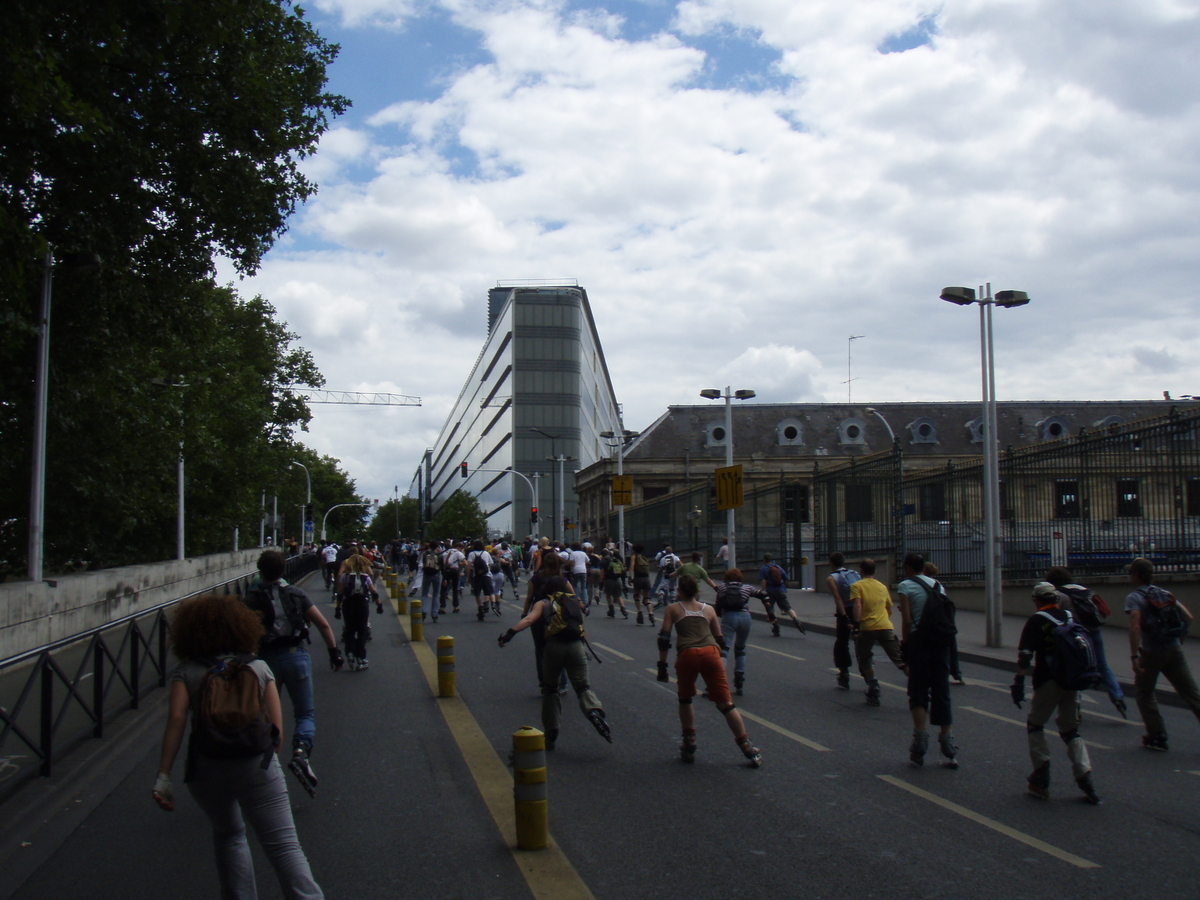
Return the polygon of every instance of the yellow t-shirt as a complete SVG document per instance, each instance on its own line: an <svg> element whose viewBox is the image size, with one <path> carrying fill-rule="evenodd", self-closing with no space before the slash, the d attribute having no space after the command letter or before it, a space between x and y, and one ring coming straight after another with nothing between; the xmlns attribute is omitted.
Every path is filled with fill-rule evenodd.
<svg viewBox="0 0 1200 900"><path fill-rule="evenodd" d="M861 611L859 623L860 630L869 631L893 629L890 613L892 606L891 598L886 586L873 577L865 577L851 585L851 601L857 599L861 601Z"/></svg>

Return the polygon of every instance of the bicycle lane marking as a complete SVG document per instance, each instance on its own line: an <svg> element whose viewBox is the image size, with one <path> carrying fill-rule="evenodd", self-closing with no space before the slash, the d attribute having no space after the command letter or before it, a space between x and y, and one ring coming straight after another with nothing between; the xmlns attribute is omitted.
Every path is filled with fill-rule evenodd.
<svg viewBox="0 0 1200 900"><path fill-rule="evenodd" d="M877 775L880 779L965 818L1021 843L1080 868L1101 868L1100 864L1094 863L974 811L915 786L891 775Z"/></svg>
<svg viewBox="0 0 1200 900"><path fill-rule="evenodd" d="M596 900L592 893L551 835L546 849L534 852L518 851L511 774L460 697L437 698L437 659L434 651L425 641L413 642L408 616L397 616L428 684L479 791L532 893L537 900Z"/></svg>

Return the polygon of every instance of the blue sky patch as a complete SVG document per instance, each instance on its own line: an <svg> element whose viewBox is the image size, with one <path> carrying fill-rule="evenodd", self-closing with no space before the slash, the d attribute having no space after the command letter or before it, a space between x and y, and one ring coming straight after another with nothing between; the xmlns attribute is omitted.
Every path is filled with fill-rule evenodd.
<svg viewBox="0 0 1200 900"><path fill-rule="evenodd" d="M921 18L918 22L902 33L892 35L885 39L877 48L881 54L886 54L904 52L921 46L928 45L932 42L932 38L937 32L936 14L930 14Z"/></svg>
<svg viewBox="0 0 1200 900"><path fill-rule="evenodd" d="M768 46L747 32L725 26L717 30L700 36L680 36L682 42L706 53L704 68L694 81L693 86L716 90L736 90L753 93L770 90L782 90L791 85L794 79L781 73L777 66L783 55L778 49Z"/></svg>

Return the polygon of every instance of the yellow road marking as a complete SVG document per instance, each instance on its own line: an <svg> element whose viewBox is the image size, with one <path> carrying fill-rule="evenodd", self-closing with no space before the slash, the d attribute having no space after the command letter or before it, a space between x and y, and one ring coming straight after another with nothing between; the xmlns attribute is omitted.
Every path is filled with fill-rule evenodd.
<svg viewBox="0 0 1200 900"><path fill-rule="evenodd" d="M829 748L812 741L747 711L739 706L738 710L744 719L748 719L792 740L819 752L831 752ZM670 683L678 683L674 677L670 677ZM646 671L656 674L656 670L648 669Z"/></svg>
<svg viewBox="0 0 1200 900"><path fill-rule="evenodd" d="M1090 709L1086 712L1086 716L1090 718L1094 717L1109 720L1123 724L1141 728L1141 723L1135 722L1121 717L1095 711Z"/></svg>
<svg viewBox="0 0 1200 900"><path fill-rule="evenodd" d="M806 659L763 646L747 644L748 647L758 650L778 655L798 661L804 661Z"/></svg>
<svg viewBox="0 0 1200 900"><path fill-rule="evenodd" d="M1188 770L1188 773L1191 774L1195 775L1200 776L1200 771L1192 770Z"/></svg>
<svg viewBox="0 0 1200 900"><path fill-rule="evenodd" d="M1025 728L1026 722L1009 718L987 711L968 706L962 706L958 708L967 711ZM1089 740L1085 739L1085 744L1096 749L1107 750L1111 750L1114 748Z"/></svg>
<svg viewBox="0 0 1200 900"><path fill-rule="evenodd" d="M595 641L591 641L590 643L626 661L633 661L634 658L612 648Z"/></svg>
<svg viewBox="0 0 1200 900"><path fill-rule="evenodd" d="M880 779L957 814L1035 849L1081 868L1100 868L1100 865L1084 859L978 813L889 775L877 775Z"/></svg>
<svg viewBox="0 0 1200 900"><path fill-rule="evenodd" d="M438 705L486 805L536 900L595 900L594 896L552 837L546 849L535 852L518 852L511 774L498 756L469 710L459 697L437 699ZM433 696L437 695L437 663L434 651L424 642L412 642L408 617L400 616L400 621Z"/></svg>

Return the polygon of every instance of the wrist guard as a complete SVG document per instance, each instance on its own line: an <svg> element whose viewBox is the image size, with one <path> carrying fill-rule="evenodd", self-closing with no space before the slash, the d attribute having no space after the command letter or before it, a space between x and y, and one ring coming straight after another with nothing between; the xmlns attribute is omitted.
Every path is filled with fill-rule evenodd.
<svg viewBox="0 0 1200 900"><path fill-rule="evenodd" d="M669 680L668 665L664 660L657 663L657 680L660 682L668 682Z"/></svg>
<svg viewBox="0 0 1200 900"><path fill-rule="evenodd" d="M500 642L503 644L507 644L509 642L515 637L516 633L513 629L509 628L500 638Z"/></svg>

